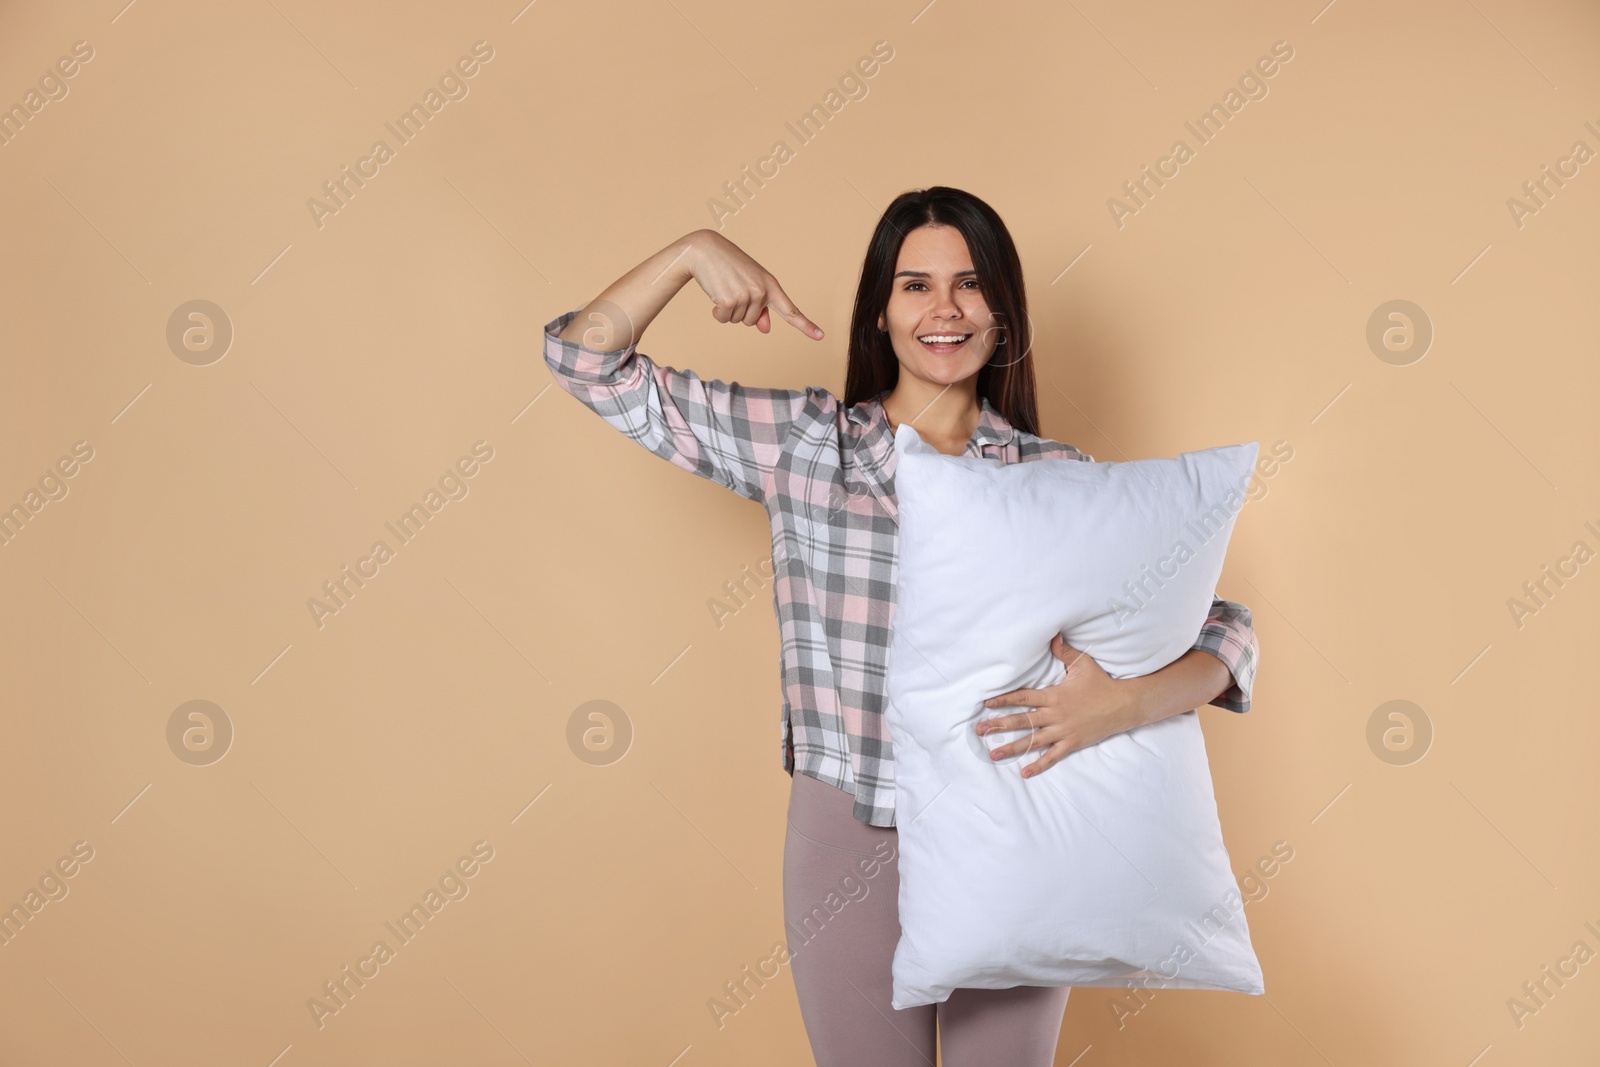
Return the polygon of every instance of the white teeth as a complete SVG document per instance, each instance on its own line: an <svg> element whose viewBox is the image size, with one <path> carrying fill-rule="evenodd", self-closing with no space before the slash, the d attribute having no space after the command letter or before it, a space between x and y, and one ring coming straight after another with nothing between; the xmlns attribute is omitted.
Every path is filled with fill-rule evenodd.
<svg viewBox="0 0 1600 1067"><path fill-rule="evenodd" d="M930 343L941 344L960 343L971 335L926 335L918 338L919 340Z"/></svg>

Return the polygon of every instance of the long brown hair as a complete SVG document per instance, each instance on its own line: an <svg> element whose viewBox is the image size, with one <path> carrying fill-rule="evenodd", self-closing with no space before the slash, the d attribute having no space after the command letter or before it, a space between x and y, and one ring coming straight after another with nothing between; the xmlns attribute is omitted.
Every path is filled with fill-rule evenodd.
<svg viewBox="0 0 1600 1067"><path fill-rule="evenodd" d="M1032 353L1032 322L1028 315L1023 275L1015 244L999 215L980 198L954 187L936 186L902 193L886 208L869 241L854 304L849 337L844 400L847 407L879 396L896 385L900 369L889 335L877 328L878 316L886 310L901 245L909 231L926 224L949 225L960 232L966 241L985 301L996 316L999 335L992 358L977 374L976 391L1017 429L1039 436Z"/></svg>

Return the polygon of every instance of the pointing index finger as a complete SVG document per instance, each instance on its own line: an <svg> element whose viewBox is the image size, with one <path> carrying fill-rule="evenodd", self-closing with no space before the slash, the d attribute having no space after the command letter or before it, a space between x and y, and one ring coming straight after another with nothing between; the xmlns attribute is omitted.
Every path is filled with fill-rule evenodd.
<svg viewBox="0 0 1600 1067"><path fill-rule="evenodd" d="M815 339L821 340L824 335L823 330L803 315L780 287L774 284L774 291L769 306L775 308L785 319L802 332Z"/></svg>

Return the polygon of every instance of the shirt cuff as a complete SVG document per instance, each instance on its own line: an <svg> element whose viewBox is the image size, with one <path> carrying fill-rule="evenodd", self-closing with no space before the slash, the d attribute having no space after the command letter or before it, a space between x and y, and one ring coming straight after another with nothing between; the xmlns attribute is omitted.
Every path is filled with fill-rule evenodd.
<svg viewBox="0 0 1600 1067"><path fill-rule="evenodd" d="M593 384L607 384L614 381L618 370L631 357L637 346L636 340L623 348L612 351L599 351L580 343L564 339L558 336L576 317L584 309L578 308L566 312L544 325L544 354L547 364L566 378Z"/></svg>

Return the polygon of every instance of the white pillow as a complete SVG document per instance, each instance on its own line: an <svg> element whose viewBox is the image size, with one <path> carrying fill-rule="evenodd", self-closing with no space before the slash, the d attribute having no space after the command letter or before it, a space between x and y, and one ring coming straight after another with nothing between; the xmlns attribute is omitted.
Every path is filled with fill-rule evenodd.
<svg viewBox="0 0 1600 1067"><path fill-rule="evenodd" d="M898 825L900 938L892 962L894 1009L944 1001L954 988L1006 988L1022 985L1198 988L1262 994L1263 982L1220 828L1199 717L1190 710L1080 748L1030 780L1019 775L1044 749L994 762L987 752L1026 735L1024 731L976 736L976 721L1027 710L1020 706L985 709L982 700L1020 687L1043 688L1064 678L1066 668L1047 648L1057 631L1115 678L1145 676L1191 649L1209 613L1226 548L1258 452L1256 441L1186 453L1174 458L1105 463L1053 458L1011 464L939 453L904 423L896 431L899 567L886 685Z"/></svg>

